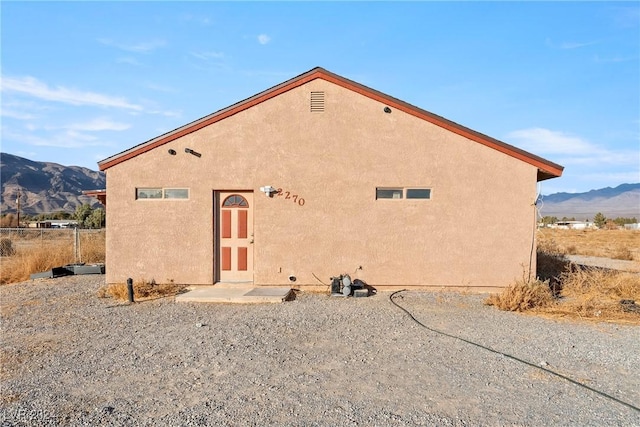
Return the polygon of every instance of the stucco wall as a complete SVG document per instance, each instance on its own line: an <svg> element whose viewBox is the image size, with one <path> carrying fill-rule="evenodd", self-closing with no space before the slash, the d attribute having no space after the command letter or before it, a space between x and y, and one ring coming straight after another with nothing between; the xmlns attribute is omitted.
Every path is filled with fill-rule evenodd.
<svg viewBox="0 0 640 427"><path fill-rule="evenodd" d="M254 282L259 285L288 284L288 275L297 276L296 285L319 285L313 273L327 283L330 276L346 272L375 286L452 286L487 287L505 286L523 274L530 264L537 168L400 111L382 112L385 105L323 80L317 79L233 116L107 169L107 283L122 282L128 278L210 285L214 279L213 190L254 190ZM376 187L431 187L432 200L375 200ZM135 200L135 187L185 187L190 189L190 200ZM267 198L258 188L268 184L304 198L304 206L282 197ZM310 113L309 104L310 91L325 91L325 113ZM184 152L185 146L203 154L199 158ZM167 154L173 148L178 155Z"/></svg>

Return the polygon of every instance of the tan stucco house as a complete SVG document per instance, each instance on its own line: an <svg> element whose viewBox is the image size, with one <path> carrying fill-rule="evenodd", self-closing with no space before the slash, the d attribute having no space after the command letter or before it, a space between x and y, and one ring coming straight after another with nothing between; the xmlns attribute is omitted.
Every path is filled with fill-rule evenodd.
<svg viewBox="0 0 640 427"><path fill-rule="evenodd" d="M534 232L536 224L535 206L537 182L562 175L563 167L323 69L316 68L261 93L99 162L99 169L106 172L108 194L106 276L107 283L122 283L128 278L198 285L226 282L271 285L322 286L316 278L328 283L331 276L347 273L379 289L444 287L495 290L535 270Z"/></svg>

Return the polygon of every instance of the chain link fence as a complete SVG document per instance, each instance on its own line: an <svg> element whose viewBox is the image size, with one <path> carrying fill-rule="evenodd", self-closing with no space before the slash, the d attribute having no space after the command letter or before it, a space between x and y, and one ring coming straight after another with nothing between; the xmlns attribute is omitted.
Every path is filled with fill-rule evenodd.
<svg viewBox="0 0 640 427"><path fill-rule="evenodd" d="M104 247L105 229L52 228L0 228L0 257L10 257L19 252L27 252L31 249L48 247L72 253L74 263L94 262L104 262Z"/></svg>

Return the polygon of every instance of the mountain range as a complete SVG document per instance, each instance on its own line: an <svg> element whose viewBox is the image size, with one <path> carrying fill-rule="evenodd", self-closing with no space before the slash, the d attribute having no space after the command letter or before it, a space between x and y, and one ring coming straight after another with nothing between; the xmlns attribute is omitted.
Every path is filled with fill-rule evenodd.
<svg viewBox="0 0 640 427"><path fill-rule="evenodd" d="M599 212L608 218L614 219L618 217L640 219L640 183L633 184L622 184L614 188L608 187L581 193L557 193L539 197L537 204L541 216L569 217L573 217L577 220L591 220Z"/></svg>
<svg viewBox="0 0 640 427"><path fill-rule="evenodd" d="M5 153L0 153L0 180L1 184L0 205L0 213L17 213L17 199L20 198L20 214L33 215L44 213L52 213L62 211L73 213L78 206L89 203L92 207L101 206L95 198L83 195L81 191L101 189L106 188L106 179L104 173L77 166L64 166L56 163L32 161L21 157Z"/></svg>
<svg viewBox="0 0 640 427"><path fill-rule="evenodd" d="M73 213L78 206L87 203L94 207L99 206L99 202L94 198L83 195L81 191L101 189L107 187L104 173L77 166L63 166L57 163L33 161L6 153L0 153L0 181L2 185L0 199L0 213L17 213L17 198L20 193L21 213L31 215L62 211ZM625 217L629 218L634 217L640 219L640 183L634 184L622 184L614 188L608 187L583 193L557 193L539 197L537 205L541 216L574 217L578 220L592 219L599 211L608 218Z"/></svg>

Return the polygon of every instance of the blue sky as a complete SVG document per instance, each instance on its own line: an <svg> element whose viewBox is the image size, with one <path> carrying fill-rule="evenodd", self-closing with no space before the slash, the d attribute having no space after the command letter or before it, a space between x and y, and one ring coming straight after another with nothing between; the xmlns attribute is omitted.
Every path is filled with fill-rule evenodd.
<svg viewBox="0 0 640 427"><path fill-rule="evenodd" d="M2 116L2 151L35 160L97 168L98 161L234 103L318 66L565 166L563 178L542 182L541 193L576 192L640 181L640 5L634 2L145 2L1 2Z"/></svg>

